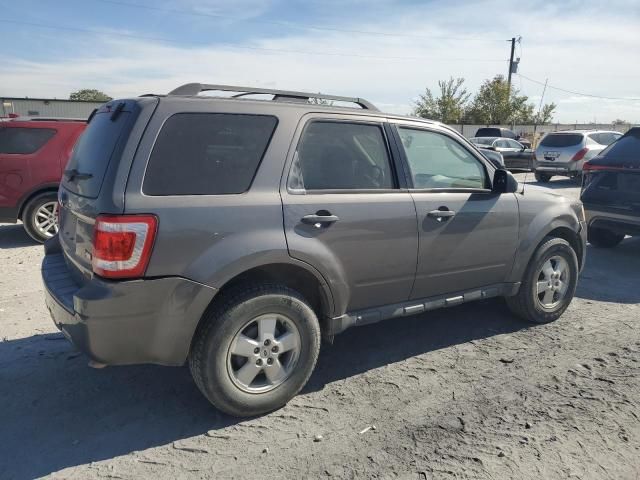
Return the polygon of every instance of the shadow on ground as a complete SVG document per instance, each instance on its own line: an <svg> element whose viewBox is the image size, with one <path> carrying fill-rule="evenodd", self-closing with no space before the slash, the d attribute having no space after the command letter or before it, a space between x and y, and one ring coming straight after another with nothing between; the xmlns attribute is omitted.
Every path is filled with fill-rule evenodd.
<svg viewBox="0 0 640 480"><path fill-rule="evenodd" d="M69 467L107 459L198 435L239 422L212 408L193 384L188 369L150 366L118 367L95 370L88 368L85 360L59 333L0 342L0 424L2 428L0 447L0 478L34 478ZM500 301L486 301L472 306L468 305L416 317L353 329L338 337L333 345L324 345L316 370L304 392L312 395L329 383L420 354L477 339L518 330L528 326L509 315Z"/></svg>
<svg viewBox="0 0 640 480"><path fill-rule="evenodd" d="M0 224L0 249L5 249L25 247L38 245L39 244L29 237L21 224Z"/></svg>
<svg viewBox="0 0 640 480"><path fill-rule="evenodd" d="M640 237L627 237L621 244L613 248L596 248L590 245L587 246L587 258L585 268L581 276L576 295L577 297L591 300L621 303L640 303Z"/></svg>

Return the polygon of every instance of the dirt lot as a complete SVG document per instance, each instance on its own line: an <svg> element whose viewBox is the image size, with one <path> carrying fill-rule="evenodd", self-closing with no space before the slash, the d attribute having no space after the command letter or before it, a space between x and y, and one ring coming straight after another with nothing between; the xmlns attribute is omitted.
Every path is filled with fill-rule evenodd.
<svg viewBox="0 0 640 480"><path fill-rule="evenodd" d="M186 368L125 367L94 370L55 329L44 306L39 271L42 248L33 244L19 226L0 224L0 479L45 477L82 479L113 478L425 478L528 478L640 479L640 239L626 239L620 247L607 251L590 248L575 300L565 315L554 324L531 327L510 315L501 301L487 301L347 331L330 346L324 346L318 366L307 388L286 407L265 417L239 421L216 412L197 391ZM552 181L551 187L572 195L578 191L569 180Z"/></svg>

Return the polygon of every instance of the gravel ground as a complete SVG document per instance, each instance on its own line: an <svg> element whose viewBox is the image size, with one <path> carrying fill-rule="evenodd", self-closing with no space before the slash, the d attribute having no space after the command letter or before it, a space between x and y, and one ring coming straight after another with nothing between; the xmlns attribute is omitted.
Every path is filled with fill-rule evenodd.
<svg viewBox="0 0 640 480"><path fill-rule="evenodd" d="M148 366L89 369L87 362L55 329L43 304L39 265L43 250L29 240L19 225L0 225L0 479L21 479L40 477L83 479L120 478L326 478L513 478L640 479L640 239L626 239L616 250L590 250L574 302L559 322L534 327L511 316L501 300L487 301L347 331L322 350L317 369L305 390L280 411L251 420L238 420L214 411L196 389L187 369ZM549 185L571 196L578 192L569 180L558 180Z"/></svg>

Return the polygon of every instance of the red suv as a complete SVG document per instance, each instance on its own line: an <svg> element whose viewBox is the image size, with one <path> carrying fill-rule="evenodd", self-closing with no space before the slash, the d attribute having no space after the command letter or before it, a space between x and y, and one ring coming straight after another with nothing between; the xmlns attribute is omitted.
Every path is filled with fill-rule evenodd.
<svg viewBox="0 0 640 480"><path fill-rule="evenodd" d="M86 126L86 121L66 119L24 119L18 118L0 122L0 223L14 223L18 220L22 220L26 231L34 239L41 242L57 233L57 191L63 171L76 141Z"/></svg>

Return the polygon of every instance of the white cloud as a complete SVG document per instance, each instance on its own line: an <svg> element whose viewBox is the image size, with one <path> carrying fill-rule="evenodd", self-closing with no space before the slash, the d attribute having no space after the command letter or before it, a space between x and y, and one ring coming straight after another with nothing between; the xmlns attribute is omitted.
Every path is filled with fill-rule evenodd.
<svg viewBox="0 0 640 480"><path fill-rule="evenodd" d="M113 36L95 36L89 42L71 47L65 43L66 54L52 55L52 59L38 62L6 57L2 59L2 94L9 96L49 96L66 97L70 91L85 87L99 88L114 96L128 96L151 92L164 94L180 84L194 81L262 86L367 97L389 112L405 113L411 110L413 99L427 87L435 87L438 79L461 76L466 78L468 90L474 91L484 79L507 72L508 43L502 40L518 34L523 36L522 48L515 51L522 56L520 67L523 74L559 87L607 96L640 98L640 64L634 61L638 36L638 18L617 13L611 4L601 11L576 7L558 14L557 7L546 3L532 4L529 9L504 10L496 0L459 5L455 3L389 9L384 2L370 5L370 10L386 14L378 21L343 23L339 28L391 32L414 37L364 35L324 31L302 30L272 38L246 42L247 49L216 45L170 45L159 42ZM602 121L624 118L631 121L640 121L640 102L609 102L572 95L548 89L544 100L558 103L556 119L560 121L591 120L595 115ZM258 49L335 53L356 53L364 56L417 58L413 60L277 53ZM513 84L538 103L542 86L515 77ZM250 11L260 12L270 7L269 0L243 0L240 4ZM497 8L501 13L500 22L477 22ZM227 4L213 0L204 5L214 9ZM434 35L454 37L456 39L426 38ZM190 0L181 0L181 5L200 3ZM488 40L458 40L463 36Z"/></svg>

